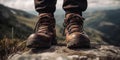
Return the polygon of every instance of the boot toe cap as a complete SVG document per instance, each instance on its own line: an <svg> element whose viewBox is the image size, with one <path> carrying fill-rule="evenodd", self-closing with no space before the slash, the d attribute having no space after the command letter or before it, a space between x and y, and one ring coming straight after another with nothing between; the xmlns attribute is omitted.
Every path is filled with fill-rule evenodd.
<svg viewBox="0 0 120 60"><path fill-rule="evenodd" d="M83 34L79 33L73 33L69 35L66 40L67 40L67 47L72 48L85 48L90 46L90 41L88 37Z"/></svg>
<svg viewBox="0 0 120 60"><path fill-rule="evenodd" d="M35 34L32 34L28 37L26 45L28 48L32 48L41 47L47 47L51 45L51 41L50 38L49 38L45 36L40 35L33 33Z"/></svg>

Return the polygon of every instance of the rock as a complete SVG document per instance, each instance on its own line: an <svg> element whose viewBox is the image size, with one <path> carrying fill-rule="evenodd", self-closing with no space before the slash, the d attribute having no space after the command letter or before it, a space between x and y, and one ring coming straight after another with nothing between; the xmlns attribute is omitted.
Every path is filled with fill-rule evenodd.
<svg viewBox="0 0 120 60"><path fill-rule="evenodd" d="M53 46L49 49L32 49L26 52L22 53L17 53L13 55L9 56L8 60L120 60L120 47L117 47L109 45L95 45L89 49L69 49L64 46Z"/></svg>

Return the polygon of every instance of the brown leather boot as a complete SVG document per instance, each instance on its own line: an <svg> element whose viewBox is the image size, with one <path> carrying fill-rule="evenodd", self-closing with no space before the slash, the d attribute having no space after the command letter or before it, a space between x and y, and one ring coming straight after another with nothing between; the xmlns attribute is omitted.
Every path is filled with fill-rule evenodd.
<svg viewBox="0 0 120 60"><path fill-rule="evenodd" d="M84 19L78 14L70 13L66 15L66 18L64 22L65 30L66 40L68 49L69 48L86 48L90 47L90 41L88 37L87 38L87 34L86 36L85 33L83 31L83 21Z"/></svg>
<svg viewBox="0 0 120 60"><path fill-rule="evenodd" d="M53 14L47 13L43 13L38 16L40 17L36 25L35 29L35 33L31 34L28 38L27 40L27 44L26 44L28 48L48 48L52 45L58 44L57 43L56 37L55 24L55 20Z"/></svg>

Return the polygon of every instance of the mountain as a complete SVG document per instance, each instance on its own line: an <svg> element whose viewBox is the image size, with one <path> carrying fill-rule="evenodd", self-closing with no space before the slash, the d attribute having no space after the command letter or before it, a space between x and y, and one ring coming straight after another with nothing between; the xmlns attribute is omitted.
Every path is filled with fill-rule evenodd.
<svg viewBox="0 0 120 60"><path fill-rule="evenodd" d="M14 9L4 6L0 4L0 39L5 38L3 37L14 38L12 37L17 38L23 39L26 38L31 32L32 34L33 29L29 26L31 25L28 25L28 23L32 23L33 24L32 20L31 22L30 20L31 20L35 17L37 16L28 13L20 10Z"/></svg>
<svg viewBox="0 0 120 60"><path fill-rule="evenodd" d="M120 37L120 33L119 35L120 31L120 14L119 16L120 12L120 9L115 9L113 10L104 10L91 12L87 12L85 13L86 17L85 27L88 28L88 27L98 31L101 32L102 36L103 37L101 37L103 41L107 42L107 43L115 45L120 46L120 39L119 41Z"/></svg>

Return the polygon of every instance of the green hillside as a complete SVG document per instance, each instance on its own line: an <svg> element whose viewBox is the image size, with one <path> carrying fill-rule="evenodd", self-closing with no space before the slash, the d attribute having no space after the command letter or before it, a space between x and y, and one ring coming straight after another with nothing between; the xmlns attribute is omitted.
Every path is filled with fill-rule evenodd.
<svg viewBox="0 0 120 60"><path fill-rule="evenodd" d="M89 13L86 17L87 17L86 20L85 24L86 22L85 26L88 27L95 29L98 31L100 31L103 35L102 40L103 38L103 41L107 42L107 43L120 46L120 33L119 35L120 31L120 14L119 16L120 12L120 9L117 9L113 10L107 10L99 11L95 11L90 14L88 11L86 14Z"/></svg>
<svg viewBox="0 0 120 60"><path fill-rule="evenodd" d="M29 26L31 25L26 24L29 23L33 23L33 22L29 20L31 20L36 16L23 11L14 9L7 7L6 7L2 5L0 5L0 37L1 39L5 37L10 38L14 37L15 38L25 39L31 32L32 34L33 29ZM26 21L28 23L25 24Z"/></svg>

